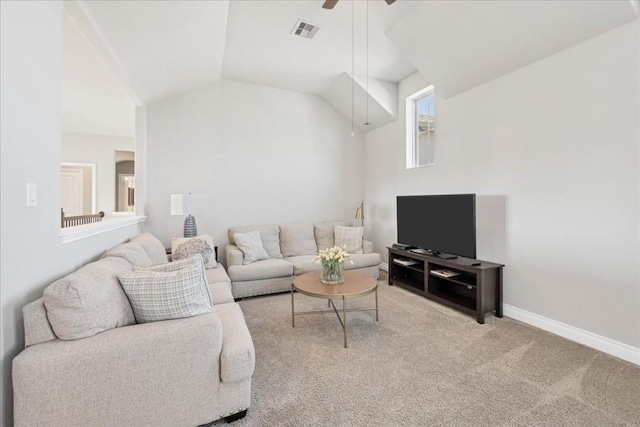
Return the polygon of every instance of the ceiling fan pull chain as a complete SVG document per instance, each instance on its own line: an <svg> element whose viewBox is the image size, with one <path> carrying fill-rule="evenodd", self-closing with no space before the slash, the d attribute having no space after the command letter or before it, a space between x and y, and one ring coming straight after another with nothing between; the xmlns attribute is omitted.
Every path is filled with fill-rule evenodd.
<svg viewBox="0 0 640 427"><path fill-rule="evenodd" d="M352 57L351 80L352 78L351 87L351 136L355 136L354 119L354 103L355 81L355 59L354 54L355 50L354 46L355 34L354 30L355 14L354 1L351 2L352 8L352 32L351 36L352 40L351 39L352 49Z"/></svg>
<svg viewBox="0 0 640 427"><path fill-rule="evenodd" d="M370 125L369 118L369 0L366 0L366 119L364 124L365 126Z"/></svg>

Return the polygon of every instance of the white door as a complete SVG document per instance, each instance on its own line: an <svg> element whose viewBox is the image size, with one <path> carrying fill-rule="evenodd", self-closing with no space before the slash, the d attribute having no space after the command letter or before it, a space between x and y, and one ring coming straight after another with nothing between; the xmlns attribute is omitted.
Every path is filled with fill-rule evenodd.
<svg viewBox="0 0 640 427"><path fill-rule="evenodd" d="M66 216L75 216L83 214L83 170L79 168L67 167L61 167L61 206Z"/></svg>
<svg viewBox="0 0 640 427"><path fill-rule="evenodd" d="M135 209L134 202L135 176L128 174L119 174L118 212L133 212Z"/></svg>

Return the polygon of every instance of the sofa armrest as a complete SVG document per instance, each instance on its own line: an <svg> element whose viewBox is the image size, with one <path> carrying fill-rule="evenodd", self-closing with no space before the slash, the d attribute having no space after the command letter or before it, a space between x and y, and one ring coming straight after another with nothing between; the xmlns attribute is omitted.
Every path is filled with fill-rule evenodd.
<svg viewBox="0 0 640 427"><path fill-rule="evenodd" d="M227 269L232 266L237 265L243 265L243 254L241 250L236 246L229 243L225 248L225 255L226 259Z"/></svg>
<svg viewBox="0 0 640 427"><path fill-rule="evenodd" d="M222 381L227 383L232 382L241 381L249 378L253 375L255 367L255 351L252 339L244 318L241 308L237 303L230 303L216 306L218 314L223 325L223 344L220 359L220 376Z"/></svg>
<svg viewBox="0 0 640 427"><path fill-rule="evenodd" d="M45 425L175 425L187 424L198 425L212 420L212 413L218 415L217 388L220 381L219 362L223 338L222 323L216 312L189 318L142 324L112 329L88 338L71 341L54 340L28 347L13 359L14 414L16 426ZM157 402L181 402L175 405L161 404Z"/></svg>
<svg viewBox="0 0 640 427"><path fill-rule="evenodd" d="M363 252L364 254L373 253L373 242L367 240L363 240L362 243Z"/></svg>

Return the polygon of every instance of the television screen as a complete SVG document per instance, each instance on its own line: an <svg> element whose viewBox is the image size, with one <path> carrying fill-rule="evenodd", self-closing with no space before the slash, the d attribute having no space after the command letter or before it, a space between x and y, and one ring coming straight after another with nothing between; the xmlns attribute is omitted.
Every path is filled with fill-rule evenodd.
<svg viewBox="0 0 640 427"><path fill-rule="evenodd" d="M439 253L456 255L476 259L475 194L455 194L449 195L397 196L397 224L398 242Z"/></svg>

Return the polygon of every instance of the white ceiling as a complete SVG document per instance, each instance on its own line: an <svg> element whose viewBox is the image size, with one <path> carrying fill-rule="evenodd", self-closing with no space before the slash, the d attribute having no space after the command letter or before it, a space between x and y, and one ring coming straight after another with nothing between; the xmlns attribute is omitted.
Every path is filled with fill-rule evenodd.
<svg viewBox="0 0 640 427"><path fill-rule="evenodd" d="M366 76L366 22L367 2L341 0L332 11L321 8L323 1L235 1L230 4L225 55L222 77L264 85L316 94L320 94L327 90L343 72L351 75L352 61L352 3L354 7L355 75L357 80L364 81ZM390 7L382 0L370 0L369 5L369 77L395 82L399 82L416 71L384 34L390 26L416 6L416 2L400 1ZM310 40L289 34L299 18L320 28L314 38Z"/></svg>
<svg viewBox="0 0 640 427"><path fill-rule="evenodd" d="M395 44L427 80L434 83L439 94L450 97L529 64L637 18L638 14L637 1L555 0L551 1L495 1L443 2L434 1L420 2L413 12L396 23L388 34Z"/></svg>
<svg viewBox="0 0 640 427"><path fill-rule="evenodd" d="M125 76L127 83L143 103L191 90L220 78L225 48L225 37L227 26L228 1L77 1L80 7L104 42Z"/></svg>
<svg viewBox="0 0 640 427"><path fill-rule="evenodd" d="M347 90L353 77L357 101L356 121L361 122L367 98L373 115L372 125L362 130L369 130L395 119L397 83L417 70L446 95L453 95L528 64L637 17L637 1L435 1L399 0L389 7L383 0L357 1L341 0L333 10L322 9L323 0L103 1L69 0L90 25L80 26L96 34L89 39L115 74L143 104L194 89L222 78L321 95L349 119L351 108L350 96L341 96L339 92ZM290 34L298 18L320 27L314 39L304 39ZM366 94L367 4L369 8L369 95ZM352 28L355 38L354 72L352 77ZM355 11L352 27L352 5Z"/></svg>

